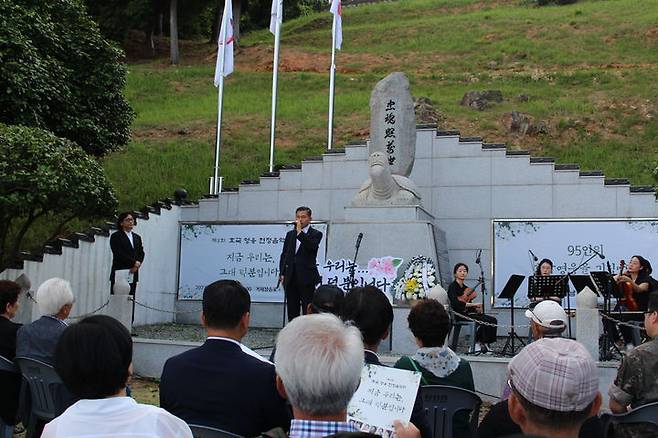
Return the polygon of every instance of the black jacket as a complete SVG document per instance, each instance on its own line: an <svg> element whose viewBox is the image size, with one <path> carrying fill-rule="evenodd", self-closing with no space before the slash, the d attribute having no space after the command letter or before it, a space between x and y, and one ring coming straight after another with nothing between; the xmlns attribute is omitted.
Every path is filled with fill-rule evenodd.
<svg viewBox="0 0 658 438"><path fill-rule="evenodd" d="M317 230L310 226L307 233L301 232L298 236L295 229L287 232L279 263L280 275L284 275L284 287L286 287L294 274L298 284L308 286L317 284L322 280L316 265L316 260L320 242L323 236L322 232ZM301 242L299 251L295 252L297 239Z"/></svg>
<svg viewBox="0 0 658 438"><path fill-rule="evenodd" d="M123 230L118 230L111 235L110 240L110 246L113 254L113 258L110 281L114 283L114 272L117 270L123 270L132 268L136 261L143 262L145 255L141 237L137 234L132 232L133 241L133 245L131 245L127 235ZM134 281L137 282L139 270L134 273Z"/></svg>

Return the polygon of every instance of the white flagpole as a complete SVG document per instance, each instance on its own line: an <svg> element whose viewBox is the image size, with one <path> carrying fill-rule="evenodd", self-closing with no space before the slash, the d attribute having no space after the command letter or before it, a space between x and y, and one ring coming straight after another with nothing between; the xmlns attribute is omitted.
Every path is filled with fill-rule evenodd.
<svg viewBox="0 0 658 438"><path fill-rule="evenodd" d="M335 64L336 44L337 13L333 15L332 34L332 50L330 72L329 106L328 125L328 140L327 149L331 151L333 142L333 125L334 103L335 72L336 68Z"/></svg>
<svg viewBox="0 0 658 438"><path fill-rule="evenodd" d="M224 79L225 57L226 46L227 44L226 37L228 30L228 26L231 25L230 21L233 17L226 17L227 14L226 3L232 0L226 0L225 5L222 30L220 37L221 42L218 53L219 59L218 63L219 67L218 95L218 106L217 127L214 172L211 187L211 194L214 195L221 193L222 187L220 175L220 155L221 129L223 102Z"/></svg>
<svg viewBox="0 0 658 438"><path fill-rule="evenodd" d="M214 171L213 182L213 189L211 193L213 195L221 193L221 187L219 174L220 156L221 125L222 118L223 96L224 76L221 74L218 87L218 107L217 128ZM223 60L219 63L223 69Z"/></svg>
<svg viewBox="0 0 658 438"><path fill-rule="evenodd" d="M274 50L273 71L272 94L272 107L271 122L270 143L269 172L273 173L274 161L275 132L276 120L277 89L278 81L278 68L279 58L280 32L281 22L278 17L284 12L281 10L277 10L276 24L275 29L275 41ZM278 6L282 7L281 2Z"/></svg>

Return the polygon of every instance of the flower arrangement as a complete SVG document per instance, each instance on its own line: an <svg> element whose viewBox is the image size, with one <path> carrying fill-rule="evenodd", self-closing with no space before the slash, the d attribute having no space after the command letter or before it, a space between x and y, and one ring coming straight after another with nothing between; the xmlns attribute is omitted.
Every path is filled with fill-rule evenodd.
<svg viewBox="0 0 658 438"><path fill-rule="evenodd" d="M433 261L427 257L420 255L411 259L407 266L402 277L398 279L393 288L394 292L394 298L401 302L426 298L430 289L436 285L436 268Z"/></svg>

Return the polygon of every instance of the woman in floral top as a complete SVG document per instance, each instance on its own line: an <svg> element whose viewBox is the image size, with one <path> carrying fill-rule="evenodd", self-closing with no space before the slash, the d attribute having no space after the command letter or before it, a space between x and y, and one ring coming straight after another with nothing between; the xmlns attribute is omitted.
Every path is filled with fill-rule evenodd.
<svg viewBox="0 0 658 438"><path fill-rule="evenodd" d="M448 347L444 345L450 329L450 322L448 314L442 304L433 299L427 299L419 302L411 308L408 318L409 327L415 338L419 348L413 356L405 356L398 360L395 366L397 368L421 372L421 386L432 385L440 385L460 387L467 390L474 391L474 383L470 364L465 359L461 358ZM455 436L468 436L468 418L467 413L461 412L454 416L453 428Z"/></svg>

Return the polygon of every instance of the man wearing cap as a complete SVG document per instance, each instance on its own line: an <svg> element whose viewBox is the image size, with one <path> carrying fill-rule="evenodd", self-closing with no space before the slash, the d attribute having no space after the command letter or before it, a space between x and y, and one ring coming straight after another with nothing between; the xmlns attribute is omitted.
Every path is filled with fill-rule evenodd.
<svg viewBox="0 0 658 438"><path fill-rule="evenodd" d="M531 326L533 330L533 336L535 340L554 337L561 341L560 335L566 328L566 314L559 304L548 299L538 304L533 311L526 311L526 315L531 319ZM493 405L479 425L477 433L477 438L487 438L504 437L521 433L521 428L513 420L510 414L508 398L511 394L511 389L507 384L503 394L503 400ZM595 415L586 419L580 428L579 438L588 438L602 435L602 427L600 419ZM562 328L558 330L558 324L552 321L559 321L562 317ZM552 330L546 330L542 323L552 328ZM557 312L558 306L562 313ZM526 345L525 349L530 348Z"/></svg>
<svg viewBox="0 0 658 438"><path fill-rule="evenodd" d="M543 338L527 346L511 360L508 366L509 381L512 391L508 401L510 416L526 435L566 438L577 438L584 420L598 413L602 399L598 387L598 372L595 363L585 348L577 342L570 339L558 338Z"/></svg>
<svg viewBox="0 0 658 438"><path fill-rule="evenodd" d="M557 302L550 300L545 300L540 302L532 309L526 309L525 316L530 319L531 328L533 339L536 340L546 337L560 337L567 326L567 315L562 306Z"/></svg>
<svg viewBox="0 0 658 438"><path fill-rule="evenodd" d="M616 377L609 390L609 407L613 413L625 413L629 408L635 408L645 404L658 401L658 292L653 292L649 295L647 310L644 315L644 324L647 335L651 340L638 346L628 353L623 360ZM615 436L657 436L655 426L645 425L622 425L615 427Z"/></svg>

